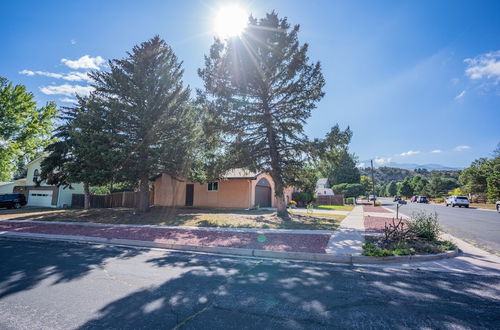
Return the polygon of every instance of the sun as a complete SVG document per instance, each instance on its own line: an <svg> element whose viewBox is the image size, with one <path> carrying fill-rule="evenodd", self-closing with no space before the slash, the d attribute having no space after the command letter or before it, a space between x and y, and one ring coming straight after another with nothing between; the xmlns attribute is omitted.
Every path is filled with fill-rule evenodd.
<svg viewBox="0 0 500 330"><path fill-rule="evenodd" d="M241 34L246 26L247 26L249 14L247 10L241 6L236 4L229 4L231 5L226 5L219 8L214 18L214 31L218 37L223 38L228 38L237 36Z"/></svg>

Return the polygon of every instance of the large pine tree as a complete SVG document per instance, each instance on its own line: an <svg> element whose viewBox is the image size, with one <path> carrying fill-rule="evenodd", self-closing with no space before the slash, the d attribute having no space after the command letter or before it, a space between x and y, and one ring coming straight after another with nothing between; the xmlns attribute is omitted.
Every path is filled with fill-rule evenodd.
<svg viewBox="0 0 500 330"><path fill-rule="evenodd" d="M291 27L286 18L280 18L274 11L261 19L249 18L249 24L241 36L223 41L216 39L205 59L205 67L198 72L204 83L207 106L217 116L225 137L227 156L234 160L233 165L268 171L275 182L275 194L278 200L278 215L288 216L284 197L284 189L294 176L293 172L303 166L303 154L308 150L307 140L303 132L303 125L323 95L324 80L319 62L311 63L307 55L309 44L300 44L298 39L299 25Z"/></svg>
<svg viewBox="0 0 500 330"><path fill-rule="evenodd" d="M182 66L170 46L156 35L151 39L133 48L126 58L121 60L116 59L109 62L110 71L95 71L90 75L95 81L96 95L105 101L107 105L115 114L114 118L119 135L125 137L119 148L124 158L119 167L124 179L139 181L140 198L138 207L140 211L147 211L149 204L149 181L151 176L164 172L174 175L186 175L192 156L192 151L198 131L198 119L189 99L190 91L182 82L183 71Z"/></svg>

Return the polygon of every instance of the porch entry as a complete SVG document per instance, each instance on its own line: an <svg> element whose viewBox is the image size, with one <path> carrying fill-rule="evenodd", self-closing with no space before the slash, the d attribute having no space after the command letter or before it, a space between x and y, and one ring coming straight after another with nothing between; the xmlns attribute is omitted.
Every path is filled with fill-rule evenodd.
<svg viewBox="0 0 500 330"><path fill-rule="evenodd" d="M272 191L271 186L269 182L266 178L261 178L257 183L255 187L255 204L260 206L261 207L271 207L272 205Z"/></svg>
<svg viewBox="0 0 500 330"><path fill-rule="evenodd" d="M194 196L194 184L186 184L186 193L185 206L193 206Z"/></svg>

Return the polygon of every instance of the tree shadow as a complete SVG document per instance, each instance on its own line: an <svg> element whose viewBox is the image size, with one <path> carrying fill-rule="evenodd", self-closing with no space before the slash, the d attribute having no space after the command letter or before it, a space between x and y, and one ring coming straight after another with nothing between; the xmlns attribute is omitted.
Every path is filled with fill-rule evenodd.
<svg viewBox="0 0 500 330"><path fill-rule="evenodd" d="M179 261L166 256L147 260L158 267L170 267L189 270L181 276L174 277L157 286L139 291L109 304L99 311L100 315L84 324L81 329L105 328L122 329L184 327L190 329L231 329L280 328L284 329L317 328L492 328L498 326L500 306L498 299L500 278L457 273L443 273L387 269L369 269L286 262L225 262L217 258L205 259L201 257Z"/></svg>
<svg viewBox="0 0 500 330"><path fill-rule="evenodd" d="M95 267L101 267L106 260L110 258L128 259L142 253L140 249L130 250L115 249L96 245L85 245L85 249L80 248L83 245L57 242L28 242L12 239L0 239L0 299L5 297L34 287L41 282L49 278L53 278L52 285L75 280L83 277ZM61 244L64 244L64 250L61 249Z"/></svg>

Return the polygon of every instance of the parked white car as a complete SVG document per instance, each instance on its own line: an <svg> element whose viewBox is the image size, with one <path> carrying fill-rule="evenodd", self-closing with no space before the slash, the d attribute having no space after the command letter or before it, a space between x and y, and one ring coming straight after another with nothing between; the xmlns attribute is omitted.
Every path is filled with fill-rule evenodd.
<svg viewBox="0 0 500 330"><path fill-rule="evenodd" d="M469 203L470 205L468 198L465 196L451 196L447 198L445 202L446 206L450 206L454 207L456 206L469 208Z"/></svg>
<svg viewBox="0 0 500 330"><path fill-rule="evenodd" d="M497 201L496 204L496 209L499 214L500 212L500 201Z"/></svg>

